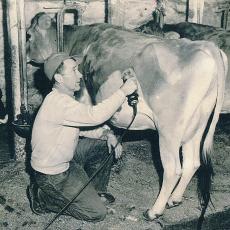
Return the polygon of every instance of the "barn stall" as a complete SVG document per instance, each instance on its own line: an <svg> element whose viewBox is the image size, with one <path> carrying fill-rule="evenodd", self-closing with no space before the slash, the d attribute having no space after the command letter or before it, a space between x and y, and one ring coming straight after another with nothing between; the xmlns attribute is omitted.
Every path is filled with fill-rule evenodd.
<svg viewBox="0 0 230 230"><path fill-rule="evenodd" d="M37 216L31 213L25 191L29 180L27 164L28 144L29 138L16 130L12 123L23 115L25 130L29 129L27 117L28 113L32 116L39 106L48 87L40 76L38 67L26 64L23 43L25 39L25 30L30 24L31 20L36 13L45 11L54 17L56 13L63 9L64 1L3 1L1 6L2 20L2 33L1 40L2 56L0 81L3 94L3 100L9 115L9 121L7 125L1 125L1 178L2 186L0 192L1 205L3 216L1 220L1 226L7 229L31 229L42 228L53 215ZM114 165L109 189L117 198L116 204L111 206L110 213L104 223L92 224L74 220L72 218L63 216L56 221L51 228L56 229L160 229L195 229L197 218L200 212L196 192L196 182L195 177L186 192L185 201L180 207L167 211L163 218L155 223L147 223L142 219L140 214L149 206L146 202L156 197L159 190L159 177L162 172L159 166L159 158L157 154L157 137L154 133L154 140L151 147L152 133L143 133L130 132L124 141L124 157ZM65 4L71 8L65 16L65 24L78 23L83 25L98 22L105 22L131 29L138 27L152 19L152 13L158 5L155 1L121 1L66 1ZM220 121L216 132L213 159L216 175L213 187L213 199L214 207L209 207L204 229L227 229L228 223L230 201L228 196L229 190L229 169L230 159L229 154L230 132L229 115L224 115ZM159 1L158 4L162 3L165 11L164 23L175 23L185 21L195 22L229 29L229 1L171 1Z"/></svg>

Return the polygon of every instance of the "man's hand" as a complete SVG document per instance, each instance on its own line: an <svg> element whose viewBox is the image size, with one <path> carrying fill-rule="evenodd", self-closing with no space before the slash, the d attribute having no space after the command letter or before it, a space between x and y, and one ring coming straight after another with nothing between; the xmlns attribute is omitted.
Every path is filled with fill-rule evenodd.
<svg viewBox="0 0 230 230"><path fill-rule="evenodd" d="M109 151L110 154L112 150L112 148L116 148L114 150L115 154L115 158L118 159L121 157L122 153L122 146L119 142L119 144L117 144L118 141L116 137L113 133L109 132L107 135L107 144Z"/></svg>
<svg viewBox="0 0 230 230"><path fill-rule="evenodd" d="M126 69L122 74L123 80L125 81L123 85L122 85L120 89L123 91L126 96L130 95L131 94L135 91L136 91L138 86L137 85L137 79L135 73L133 69L129 68L130 69Z"/></svg>

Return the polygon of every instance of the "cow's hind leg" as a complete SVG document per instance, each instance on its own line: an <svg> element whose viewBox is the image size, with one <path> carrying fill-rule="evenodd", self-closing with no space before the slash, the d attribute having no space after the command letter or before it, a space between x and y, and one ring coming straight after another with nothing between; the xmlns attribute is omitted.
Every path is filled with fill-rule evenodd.
<svg viewBox="0 0 230 230"><path fill-rule="evenodd" d="M217 91L213 90L207 94L197 111L194 115L192 120L190 120L190 125L184 135L188 137L194 132L195 132L193 136L186 143L182 145L183 158L182 175L180 180L177 186L171 196L168 202L168 207L172 207L176 205L182 201L183 194L186 188L197 169L200 167L201 141L211 113L215 103L216 97L216 92Z"/></svg>
<svg viewBox="0 0 230 230"><path fill-rule="evenodd" d="M171 141L167 140L159 134L160 155L164 171L163 177L163 181L161 189L156 201L152 208L148 210L148 215L149 219L154 219L156 218L163 213L164 210L167 202L171 194L181 175L181 168L179 156L179 149L180 145L179 144L180 142L175 140Z"/></svg>
<svg viewBox="0 0 230 230"><path fill-rule="evenodd" d="M201 132L198 133L193 137L194 138L182 146L183 158L182 175L180 180L174 191L168 201L167 207L170 208L177 206L182 202L183 195L187 186L189 183L195 172L196 172L200 165L200 142L202 135L203 131Z"/></svg>

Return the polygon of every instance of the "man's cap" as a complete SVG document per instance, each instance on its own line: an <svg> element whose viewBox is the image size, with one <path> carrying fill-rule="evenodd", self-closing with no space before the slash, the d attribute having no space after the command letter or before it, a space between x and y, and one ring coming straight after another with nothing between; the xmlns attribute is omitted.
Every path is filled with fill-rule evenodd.
<svg viewBox="0 0 230 230"><path fill-rule="evenodd" d="M45 61L44 66L44 72L50 81L53 77L56 71L61 64L62 63L67 59L71 58L70 56L65 53L61 52L59 53L55 53L53 54Z"/></svg>
<svg viewBox="0 0 230 230"><path fill-rule="evenodd" d="M50 81L51 80L52 80L55 73L59 66L67 59L71 59L71 58L77 61L79 65L82 60L82 56L74 55L75 56L70 56L67 54L63 52L59 52L61 53L55 53L53 54L45 61L44 66L44 72Z"/></svg>

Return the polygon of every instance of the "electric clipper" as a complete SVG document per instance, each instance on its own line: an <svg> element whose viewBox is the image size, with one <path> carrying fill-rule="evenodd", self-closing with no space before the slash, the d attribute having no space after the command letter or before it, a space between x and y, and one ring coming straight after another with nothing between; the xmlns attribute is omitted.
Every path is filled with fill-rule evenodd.
<svg viewBox="0 0 230 230"><path fill-rule="evenodd" d="M134 92L131 94L127 96L128 100L128 105L132 107L135 107L137 105L138 101L138 96L139 96L136 90L135 92ZM134 70L131 68L129 68L125 70L122 74L123 83L124 82L126 82L129 78L136 77Z"/></svg>

